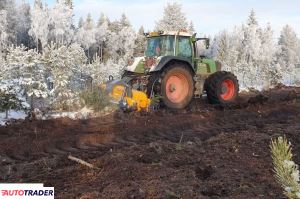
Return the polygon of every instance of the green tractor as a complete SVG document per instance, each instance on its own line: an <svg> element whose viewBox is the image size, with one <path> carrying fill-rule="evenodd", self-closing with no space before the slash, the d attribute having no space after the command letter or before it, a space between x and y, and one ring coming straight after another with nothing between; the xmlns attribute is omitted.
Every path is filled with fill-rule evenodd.
<svg viewBox="0 0 300 199"><path fill-rule="evenodd" d="M207 58L203 56L198 56L197 47L198 41L203 40L207 49L209 46L209 39L205 38L197 38L195 34L193 35L185 31L172 31L170 32L160 31L145 34L147 38L147 45L144 56L133 58L129 61L121 80L122 84L126 85L124 91L123 100L121 104L125 107L130 108L124 98L125 94L128 98L132 98L132 92L126 92L131 89L145 94L150 99L160 95L162 104L172 109L182 109L189 105L193 98L201 98L205 93L210 103L219 104L229 104L235 101L238 95L239 89L238 81L235 75L229 72L221 71L221 63ZM136 93L134 101L130 106L139 104L139 95Z"/></svg>

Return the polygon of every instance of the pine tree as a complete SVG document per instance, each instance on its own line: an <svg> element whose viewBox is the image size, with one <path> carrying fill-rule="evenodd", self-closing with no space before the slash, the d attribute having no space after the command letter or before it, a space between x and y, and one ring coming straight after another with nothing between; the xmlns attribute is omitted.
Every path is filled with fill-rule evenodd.
<svg viewBox="0 0 300 199"><path fill-rule="evenodd" d="M190 21L189 27L188 28L189 32L194 33L195 31L193 21Z"/></svg>
<svg viewBox="0 0 300 199"><path fill-rule="evenodd" d="M141 26L138 32L136 41L135 44L136 42L136 47L134 51L134 54L137 56L142 56L144 53L146 45L146 36L143 34L145 33L144 28L145 27Z"/></svg>
<svg viewBox="0 0 300 199"><path fill-rule="evenodd" d="M183 29L187 30L188 28L188 23L185 15L182 11L182 6L179 4L175 2L176 3L168 3L167 5L164 9L163 18L157 22L156 23L155 30L175 31L181 30Z"/></svg>
<svg viewBox="0 0 300 199"><path fill-rule="evenodd" d="M131 25L128 18L127 17L124 13L123 13L121 17L120 24L121 27L130 27Z"/></svg>
<svg viewBox="0 0 300 199"><path fill-rule="evenodd" d="M7 22L7 12L4 10L0 10L0 59L2 59L4 55L4 52L6 48L7 44L7 37L8 39L7 30L8 27Z"/></svg>
<svg viewBox="0 0 300 199"><path fill-rule="evenodd" d="M86 61L86 57L83 49L77 44L73 44L69 46L58 46L53 44L51 45L47 45L45 48L42 59L48 72L50 73L49 77L53 84L53 88L50 92L51 98L51 105L57 110L67 110L71 108L74 103L77 103L78 94L76 91L71 89L75 86L71 84L71 79L75 77L75 74L80 74L87 69L84 69Z"/></svg>
<svg viewBox="0 0 300 199"><path fill-rule="evenodd" d="M259 89L267 89L270 85L278 83L280 80L280 74L281 72L277 65L274 63L274 59L276 50L276 45L273 39L273 31L269 25L265 28L261 28L258 23L254 10L252 10L247 20L246 24L235 28L232 32L225 31L216 36L214 45L214 49L211 49L211 54L217 51L216 56L217 60L221 61L223 65L223 70L228 70L237 75L242 88L253 87Z"/></svg>
<svg viewBox="0 0 300 199"><path fill-rule="evenodd" d="M0 1L0 10L5 10L8 3L8 0L4 0Z"/></svg>
<svg viewBox="0 0 300 199"><path fill-rule="evenodd" d="M98 21L96 29L96 42L98 46L98 51L97 55L98 55L102 63L104 60L104 54L106 53L104 48L105 48L107 40L108 40L109 31L108 26L108 21L105 15L102 13Z"/></svg>
<svg viewBox="0 0 300 199"><path fill-rule="evenodd" d="M254 10L255 9L252 9L248 18L247 23L248 26L255 25L257 26L258 24L258 22L256 18L256 14Z"/></svg>
<svg viewBox="0 0 300 199"><path fill-rule="evenodd" d="M218 43L217 54L217 60L221 61L221 62L226 64L228 56L229 56L229 37L227 32L225 31L224 31L220 33L217 39Z"/></svg>
<svg viewBox="0 0 300 199"><path fill-rule="evenodd" d="M279 49L277 53L277 61L280 66L282 66L283 74L283 80L285 84L289 84L290 85L295 83L296 77L295 78L296 70L296 65L300 63L300 55L299 40L295 31L288 25L287 25L283 27L279 40Z"/></svg>
<svg viewBox="0 0 300 199"><path fill-rule="evenodd" d="M243 33L244 31L244 36L243 45L245 62L248 64L252 64L256 60L259 55L260 43L261 45L260 36L260 30L256 18L254 10L252 10L248 18L248 20L247 25L242 28L244 28Z"/></svg>
<svg viewBox="0 0 300 199"><path fill-rule="evenodd" d="M255 87L255 84L257 84L260 75L259 70L261 69L260 65L260 61L261 35L261 30L256 19L255 13L253 9L248 18L246 26L242 26L243 37L242 46L240 54L241 58L240 63L240 70L243 74L243 78L244 84L248 86L249 87Z"/></svg>
<svg viewBox="0 0 300 199"><path fill-rule="evenodd" d="M81 46L83 46L87 52L87 55L89 59L90 61L94 55L89 52L91 52L90 49L96 42L96 30L94 24L93 18L92 17L89 13L81 28L79 28L77 32L76 39Z"/></svg>
<svg viewBox="0 0 300 199"><path fill-rule="evenodd" d="M6 34L7 38L6 39L6 43L10 45L16 43L16 39L17 29L18 18L16 14L17 13L17 9L16 5L15 0L6 0L1 3L2 4L1 7L3 7L4 12L6 12L6 19L5 19L7 23L6 24Z"/></svg>
<svg viewBox="0 0 300 199"><path fill-rule="evenodd" d="M108 37L107 47L112 61L120 61L120 59L126 60L133 55L135 47L135 43L137 35L136 34L129 22L124 23L124 19L124 14L120 21L116 21L110 24L110 33Z"/></svg>
<svg viewBox="0 0 300 199"><path fill-rule="evenodd" d="M94 22L92 17L90 13L87 15L87 17L84 25L85 27L85 29L90 30L94 28Z"/></svg>
<svg viewBox="0 0 300 199"><path fill-rule="evenodd" d="M71 9L73 9L73 0L65 0L65 5L66 5Z"/></svg>
<svg viewBox="0 0 300 199"><path fill-rule="evenodd" d="M17 45L21 45L22 44L26 46L26 47L30 47L31 45L31 39L28 33L30 29L31 22L30 15L30 5L23 0L22 1L20 5L19 5L17 14L18 20L17 26L16 31L17 29L17 36L16 34L17 40Z"/></svg>
<svg viewBox="0 0 300 199"><path fill-rule="evenodd" d="M108 23L106 16L105 17L104 13L101 13L101 14L98 21L97 26L98 27L100 27L104 22Z"/></svg>
<svg viewBox="0 0 300 199"><path fill-rule="evenodd" d="M84 24L84 21L82 17L80 17L78 24L78 28L82 28Z"/></svg>
<svg viewBox="0 0 300 199"><path fill-rule="evenodd" d="M47 86L45 83L44 75L45 73L44 67L41 62L40 54L35 50L28 50L23 45L19 47L10 47L9 52L7 56L7 63L8 67L6 71L6 79L9 84L13 84L15 87L15 94L20 98L24 96L20 95L22 93L26 96L31 103L31 107L33 109L34 99L39 98L46 98L48 94ZM23 92L20 92L21 89Z"/></svg>
<svg viewBox="0 0 300 199"><path fill-rule="evenodd" d="M260 59L260 70L261 76L264 80L264 88L269 90L269 86L278 84L280 82L281 76L281 71L276 67L275 62L276 44L273 38L273 31L270 24L268 24L267 27L262 30L261 38Z"/></svg>

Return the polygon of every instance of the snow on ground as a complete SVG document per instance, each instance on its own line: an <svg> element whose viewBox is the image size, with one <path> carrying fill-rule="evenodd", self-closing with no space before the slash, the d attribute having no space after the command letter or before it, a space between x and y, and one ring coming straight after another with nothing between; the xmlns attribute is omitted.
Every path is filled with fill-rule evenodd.
<svg viewBox="0 0 300 199"><path fill-rule="evenodd" d="M44 120L49 119L56 119L66 117L74 120L79 119L86 119L90 117L94 112L93 110L85 107L80 110L75 112L56 112L48 113L39 118L40 119Z"/></svg>
<svg viewBox="0 0 300 199"><path fill-rule="evenodd" d="M6 117L6 113L5 112L1 112L0 115L0 126L4 126L6 123L8 121L12 119L16 119L17 120L21 119L25 119L27 115L24 111L20 111L10 110L8 115L8 119L4 118Z"/></svg>
<svg viewBox="0 0 300 199"><path fill-rule="evenodd" d="M36 118L39 120L45 120L63 118L69 118L73 120L82 119L86 119L99 116L103 116L113 112L116 109L107 107L102 111L98 113L96 113L91 109L85 107L81 109L81 110L73 112L55 112L43 113L37 109L36 111L35 109ZM27 116L27 114L23 111L18 111L12 110L10 111L9 112L8 119L5 119L5 112L1 112L0 115L0 126L5 126L7 122L13 119L18 120L24 120Z"/></svg>
<svg viewBox="0 0 300 199"><path fill-rule="evenodd" d="M43 120L50 119L54 119L66 117L74 120L79 119L86 119L90 117L92 114L93 112L94 111L85 107L79 111L75 112L55 112L43 114L38 110L36 110L37 118L38 119ZM20 111L10 110L9 112L8 119L5 119L6 115L5 112L1 112L0 115L0 126L5 126L7 122L13 119L18 120L23 120L25 119L27 115L24 111Z"/></svg>

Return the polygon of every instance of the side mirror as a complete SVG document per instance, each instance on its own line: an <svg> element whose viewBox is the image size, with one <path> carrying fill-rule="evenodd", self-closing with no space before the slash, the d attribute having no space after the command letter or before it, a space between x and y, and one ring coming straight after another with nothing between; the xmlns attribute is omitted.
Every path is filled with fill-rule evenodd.
<svg viewBox="0 0 300 199"><path fill-rule="evenodd" d="M208 38L205 39L206 43L206 49L209 49L210 45L210 39Z"/></svg>
<svg viewBox="0 0 300 199"><path fill-rule="evenodd" d="M205 45L206 49L209 49L210 45L210 39L208 38L196 38L197 41L201 40L205 40Z"/></svg>
<svg viewBox="0 0 300 199"><path fill-rule="evenodd" d="M195 32L191 38L191 42L195 43L196 42L197 42L196 34Z"/></svg>

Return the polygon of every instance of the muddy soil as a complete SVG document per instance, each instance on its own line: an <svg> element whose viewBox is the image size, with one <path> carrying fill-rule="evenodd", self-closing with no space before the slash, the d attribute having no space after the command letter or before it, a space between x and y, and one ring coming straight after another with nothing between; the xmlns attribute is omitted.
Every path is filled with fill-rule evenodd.
<svg viewBox="0 0 300 199"><path fill-rule="evenodd" d="M156 198L284 198L280 187L273 177L269 147L270 139L284 134L292 142L295 162L300 164L300 88L282 88L260 93L243 93L236 104L226 107L209 105L203 100L194 101L185 111L171 111L163 109L153 113L144 114L138 113L126 114L119 112L103 117L85 120L74 121L66 118L46 121L19 121L11 125L0 128L0 183L9 182L43 183L47 186L54 186L57 198ZM96 168L92 169L68 159L69 154L93 164Z"/></svg>

